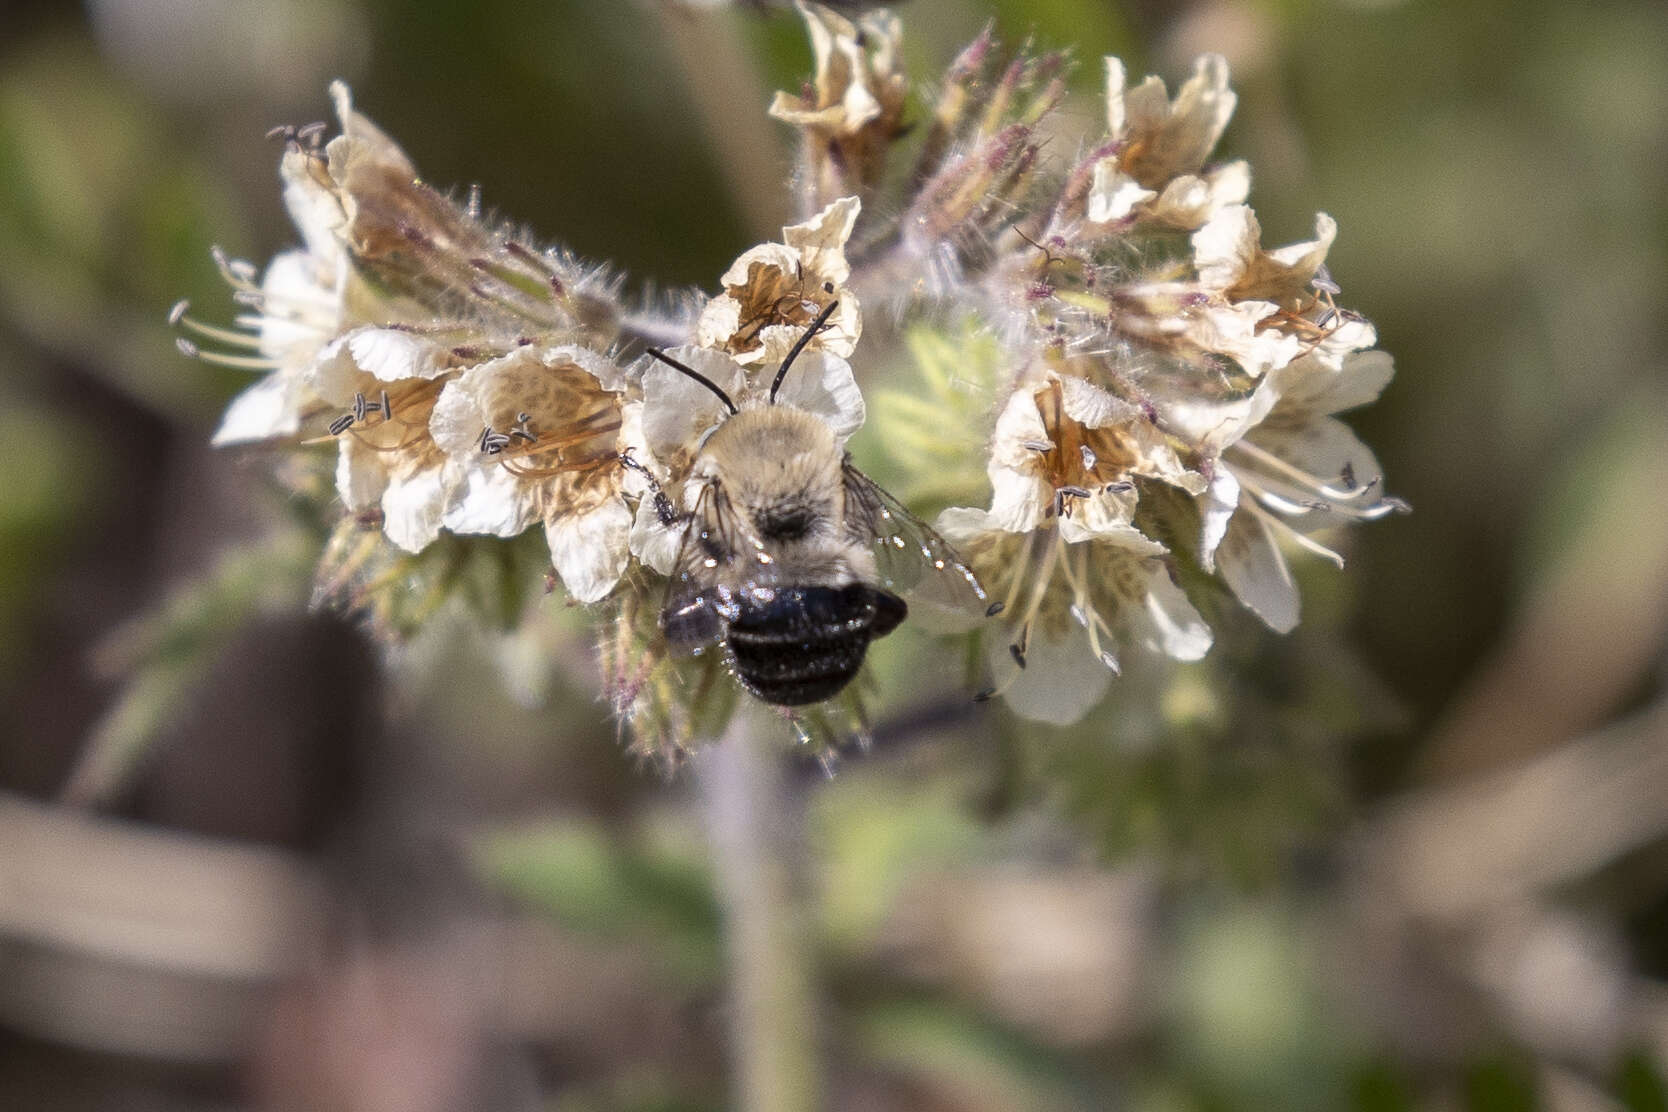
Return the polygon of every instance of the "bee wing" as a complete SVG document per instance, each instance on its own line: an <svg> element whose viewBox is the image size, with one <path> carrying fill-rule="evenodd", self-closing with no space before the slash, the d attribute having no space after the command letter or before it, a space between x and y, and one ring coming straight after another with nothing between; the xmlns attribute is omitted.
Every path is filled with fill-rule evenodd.
<svg viewBox="0 0 1668 1112"><path fill-rule="evenodd" d="M970 617L985 611L987 595L972 570L961 560L947 540L908 510L899 500L848 462L843 468L848 527L872 543L880 585L916 603Z"/></svg>

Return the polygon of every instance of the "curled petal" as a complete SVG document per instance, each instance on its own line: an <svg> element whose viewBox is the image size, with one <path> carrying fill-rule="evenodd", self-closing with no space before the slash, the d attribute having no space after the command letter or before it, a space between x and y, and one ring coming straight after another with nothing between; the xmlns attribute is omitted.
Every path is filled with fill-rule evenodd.
<svg viewBox="0 0 1668 1112"><path fill-rule="evenodd" d="M372 327L356 328L326 345L307 374L308 383L320 397L334 406L349 406L355 394L364 392L368 386L367 377L381 383L434 379L449 370L447 350L431 341L402 330Z"/></svg>
<svg viewBox="0 0 1668 1112"><path fill-rule="evenodd" d="M283 201L306 246L305 254L334 270L337 263L347 262L342 242L348 218L334 185L317 154L292 144L286 151L280 163L280 176L283 183Z"/></svg>
<svg viewBox="0 0 1668 1112"><path fill-rule="evenodd" d="M1088 196L1087 218L1093 223L1109 223L1125 220L1143 204L1158 196L1157 191L1143 187L1135 178L1119 169L1115 159L1108 158L1096 163Z"/></svg>
<svg viewBox="0 0 1668 1112"><path fill-rule="evenodd" d="M849 276L850 268L845 255L845 245L853 229L861 207L857 197L844 197L832 202L810 220L783 228L784 243L795 251L804 269L819 276L825 281L841 286Z"/></svg>
<svg viewBox="0 0 1668 1112"><path fill-rule="evenodd" d="M759 245L742 254L722 276L723 292L707 304L696 326L699 345L726 351L745 364L768 364L782 360L823 306L838 303L833 315L811 343L811 348L849 357L861 332L861 318L856 296L843 285L850 273L843 249L861 206L854 196L833 201L811 220L782 229L784 242Z"/></svg>
<svg viewBox="0 0 1668 1112"><path fill-rule="evenodd" d="M767 243L749 249L736 259L719 280L724 287L746 287L759 281L759 271L772 271L785 275L797 273L802 265L801 255L783 243Z"/></svg>
<svg viewBox="0 0 1668 1112"><path fill-rule="evenodd" d="M1217 552L1239 503L1241 487L1238 481L1229 469L1219 466L1199 502L1201 525L1199 547L1200 566L1207 572L1215 572Z"/></svg>
<svg viewBox="0 0 1668 1112"><path fill-rule="evenodd" d="M701 313L696 325L696 340L698 347L720 349L728 346L741 327L742 305L734 296L723 294L709 300Z"/></svg>
<svg viewBox="0 0 1668 1112"><path fill-rule="evenodd" d="M1267 251L1262 248L1260 223L1249 206L1236 204L1218 210L1191 238L1201 285L1221 292L1231 300L1260 300L1286 305L1301 300L1324 261L1337 232L1336 222L1324 213L1316 216L1316 239Z"/></svg>

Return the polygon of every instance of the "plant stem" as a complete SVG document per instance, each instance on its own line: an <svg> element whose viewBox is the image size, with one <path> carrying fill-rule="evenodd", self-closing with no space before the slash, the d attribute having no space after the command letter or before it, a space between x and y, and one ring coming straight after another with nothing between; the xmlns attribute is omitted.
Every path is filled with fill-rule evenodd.
<svg viewBox="0 0 1668 1112"><path fill-rule="evenodd" d="M741 707L721 740L696 761L704 802L719 895L725 913L728 948L732 1044L738 1108L745 1112L808 1112L820 1107L819 1029L805 918L803 804L786 782L781 754L767 740L771 724L751 707Z"/></svg>

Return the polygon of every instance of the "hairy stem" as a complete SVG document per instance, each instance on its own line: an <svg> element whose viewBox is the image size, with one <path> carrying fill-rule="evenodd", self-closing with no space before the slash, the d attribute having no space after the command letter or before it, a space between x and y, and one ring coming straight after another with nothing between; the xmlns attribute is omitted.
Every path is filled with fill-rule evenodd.
<svg viewBox="0 0 1668 1112"><path fill-rule="evenodd" d="M737 1096L735 1106L745 1112L799 1112L820 1107L819 1029L805 918L802 803L788 785L779 752L767 742L770 723L752 707L740 707L723 739L698 759L697 769L727 929L732 1044Z"/></svg>

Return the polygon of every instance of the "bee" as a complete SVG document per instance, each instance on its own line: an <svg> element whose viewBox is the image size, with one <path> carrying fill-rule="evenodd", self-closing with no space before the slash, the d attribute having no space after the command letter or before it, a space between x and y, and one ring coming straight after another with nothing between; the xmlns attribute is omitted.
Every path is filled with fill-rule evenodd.
<svg viewBox="0 0 1668 1112"><path fill-rule="evenodd" d="M920 586L922 596L938 605L966 612L986 597L976 578L942 538L857 468L824 418L789 404L777 404L777 393L795 360L837 307L830 302L797 341L776 372L768 397L739 406L717 384L654 348L648 353L716 393L729 413L706 437L689 468L685 497L689 510L679 515L656 483L652 493L663 524L684 528L659 625L670 647L699 652L716 643L742 687L765 703L795 707L833 698L857 676L871 642L894 631L909 614L902 592Z"/></svg>

